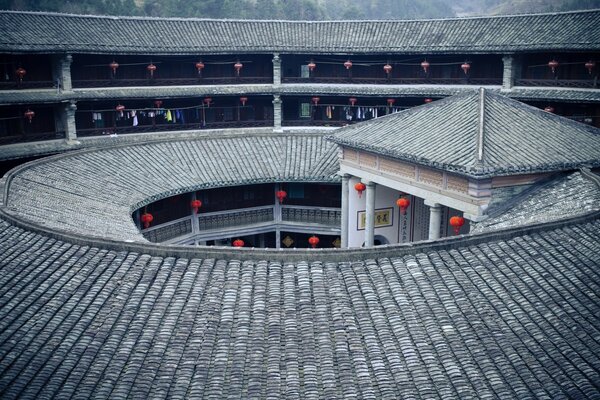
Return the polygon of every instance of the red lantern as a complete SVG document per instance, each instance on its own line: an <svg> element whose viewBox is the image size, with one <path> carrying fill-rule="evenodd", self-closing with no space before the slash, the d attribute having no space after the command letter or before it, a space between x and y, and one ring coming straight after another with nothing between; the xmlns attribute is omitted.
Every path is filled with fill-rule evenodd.
<svg viewBox="0 0 600 400"><path fill-rule="evenodd" d="M202 203L200 200L196 199L191 201L191 207L192 207L195 214L198 212L199 208L201 208L202 204Z"/></svg>
<svg viewBox="0 0 600 400"><path fill-rule="evenodd" d="M154 102L155 108L161 108L161 107L163 103L161 100L155 100Z"/></svg>
<svg viewBox="0 0 600 400"><path fill-rule="evenodd" d="M362 192L366 189L366 185L364 183L360 182L354 185L355 190L358 192L359 198L361 198L362 194Z"/></svg>
<svg viewBox="0 0 600 400"><path fill-rule="evenodd" d="M153 78L154 72L155 72L157 68L154 64L151 63L146 67L150 74L150 77Z"/></svg>
<svg viewBox="0 0 600 400"><path fill-rule="evenodd" d="M388 98L387 101L388 106L391 107L392 107L396 100L392 98Z"/></svg>
<svg viewBox="0 0 600 400"><path fill-rule="evenodd" d="M148 213L144 213L141 217L141 221L144 225L145 230L146 229L149 227L153 220L153 218L152 214Z"/></svg>
<svg viewBox="0 0 600 400"><path fill-rule="evenodd" d="M27 109L24 114L24 115L29 121L29 123L32 123L32 119L34 118L35 114L35 112L29 109Z"/></svg>
<svg viewBox="0 0 600 400"><path fill-rule="evenodd" d="M390 64L387 64L383 66L383 69L385 73L389 76L393 68L392 67Z"/></svg>
<svg viewBox="0 0 600 400"><path fill-rule="evenodd" d="M431 103L433 100L430 98L425 98L424 101L424 103Z"/></svg>
<svg viewBox="0 0 600 400"><path fill-rule="evenodd" d="M544 112L545 111L549 113L554 113L555 111L554 107L550 106L548 106L544 108Z"/></svg>
<svg viewBox="0 0 600 400"><path fill-rule="evenodd" d="M316 248L316 247L320 241L318 237L314 235L308 239L308 243L310 244L312 248Z"/></svg>
<svg viewBox="0 0 600 400"><path fill-rule="evenodd" d="M283 200L287 197L287 192L283 190L279 190L276 192L276 196L279 201L279 204L282 204Z"/></svg>
<svg viewBox="0 0 600 400"><path fill-rule="evenodd" d="M205 64L201 61L199 61L195 63L195 66L197 70L199 75L201 75L202 70L205 68Z"/></svg>
<svg viewBox="0 0 600 400"><path fill-rule="evenodd" d="M353 97L350 97L349 100L350 103L353 107L357 102L357 98Z"/></svg>
<svg viewBox="0 0 600 400"><path fill-rule="evenodd" d="M410 205L410 200L407 198L401 197L403 198L399 198L396 202L397 205L400 209L401 214L403 215L405 214L407 209Z"/></svg>
<svg viewBox="0 0 600 400"><path fill-rule="evenodd" d="M26 74L26 70L24 68L20 67L18 68L17 68L15 72L20 81L24 80L23 79Z"/></svg>
<svg viewBox="0 0 600 400"><path fill-rule="evenodd" d="M352 63L350 60L348 60L343 64L344 66L347 70L351 69L353 64Z"/></svg>
<svg viewBox="0 0 600 400"><path fill-rule="evenodd" d="M554 75L556 71L556 69L559 65L558 61L557 61L554 59L552 59L549 63L548 61L548 65L551 70Z"/></svg>
<svg viewBox="0 0 600 400"><path fill-rule="evenodd" d="M234 64L234 68L236 71L236 76L239 76L240 74L241 69L243 68L243 64L239 61L238 61Z"/></svg>
<svg viewBox="0 0 600 400"><path fill-rule="evenodd" d="M590 60L584 64L585 68L587 69L589 74L592 75L592 72L596 64L594 61Z"/></svg>
<svg viewBox="0 0 600 400"><path fill-rule="evenodd" d="M309 71L312 72L313 72L316 67L316 65L312 59L308 64Z"/></svg>
<svg viewBox="0 0 600 400"><path fill-rule="evenodd" d="M233 241L232 245L235 247L239 248L244 246L244 241L240 239L237 239Z"/></svg>
<svg viewBox="0 0 600 400"><path fill-rule="evenodd" d="M463 217L458 216L454 216L450 218L450 224L454 229L455 234L457 234L458 235L462 226L464 225L465 221Z"/></svg>
<svg viewBox="0 0 600 400"><path fill-rule="evenodd" d="M316 97L312 97L312 99L311 99L315 106L317 105L320 100L320 98L315 96Z"/></svg>
<svg viewBox="0 0 600 400"><path fill-rule="evenodd" d="M112 74L115 75L116 75L116 70L118 69L119 65L116 61L113 60L109 65L109 67L112 71Z"/></svg>
<svg viewBox="0 0 600 400"><path fill-rule="evenodd" d="M248 98L244 96L242 97L240 97L240 101L242 104L242 106L246 106L245 105L248 100Z"/></svg>
<svg viewBox="0 0 600 400"><path fill-rule="evenodd" d="M209 107L212 101L212 98L208 97L205 97L203 100L203 102L207 105L205 106Z"/></svg>
<svg viewBox="0 0 600 400"><path fill-rule="evenodd" d="M425 60L420 64L425 74L429 73L428 72L429 66L430 68L430 63L426 60Z"/></svg>
<svg viewBox="0 0 600 400"><path fill-rule="evenodd" d="M466 76L467 75L471 67L469 63L468 62L464 62L461 66L461 68Z"/></svg>

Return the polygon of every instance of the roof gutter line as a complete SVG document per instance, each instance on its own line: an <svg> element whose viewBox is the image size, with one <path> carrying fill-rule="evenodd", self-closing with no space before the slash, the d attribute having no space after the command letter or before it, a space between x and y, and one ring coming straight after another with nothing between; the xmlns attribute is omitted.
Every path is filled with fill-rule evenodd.
<svg viewBox="0 0 600 400"><path fill-rule="evenodd" d="M477 162L482 164L483 158L484 136L485 107L485 90L482 86L479 90L479 109L478 130L477 153Z"/></svg>

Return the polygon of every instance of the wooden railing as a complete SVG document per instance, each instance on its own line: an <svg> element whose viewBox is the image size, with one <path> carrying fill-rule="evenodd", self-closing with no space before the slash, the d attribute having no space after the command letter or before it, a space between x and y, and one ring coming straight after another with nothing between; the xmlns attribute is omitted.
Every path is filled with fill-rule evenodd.
<svg viewBox="0 0 600 400"><path fill-rule="evenodd" d="M221 77L217 78L181 78L147 79L126 79L122 78L118 79L87 80L72 80L73 88L113 87L155 86L175 86L198 85L225 85L248 84L257 84L261 83L266 84L273 83L273 77Z"/></svg>
<svg viewBox="0 0 600 400"><path fill-rule="evenodd" d="M515 86L523 86L546 87L555 87L578 88L598 88L598 79L578 80L552 79L517 79L515 82Z"/></svg>
<svg viewBox="0 0 600 400"><path fill-rule="evenodd" d="M303 83L307 84L314 83L326 83L349 84L373 84L406 85L428 84L435 85L502 85L502 78L475 78L471 79L461 78L383 78L337 77L313 77L309 78L295 77L286 77L282 79L282 83Z"/></svg>
<svg viewBox="0 0 600 400"><path fill-rule="evenodd" d="M337 208L310 207L300 206L291 206L282 206L281 211L281 218L283 222L304 223L310 223L337 227L341 226L341 209Z"/></svg>
<svg viewBox="0 0 600 400"><path fill-rule="evenodd" d="M40 81L31 81L25 80L19 83L15 81L4 81L0 82L0 90L28 89L46 89L56 87L56 81L46 81L48 80Z"/></svg>
<svg viewBox="0 0 600 400"><path fill-rule="evenodd" d="M0 136L0 145L4 145L20 143L26 143L38 141L52 140L61 139L65 138L65 131L60 131L58 132L51 132L35 133L23 135L5 136Z"/></svg>

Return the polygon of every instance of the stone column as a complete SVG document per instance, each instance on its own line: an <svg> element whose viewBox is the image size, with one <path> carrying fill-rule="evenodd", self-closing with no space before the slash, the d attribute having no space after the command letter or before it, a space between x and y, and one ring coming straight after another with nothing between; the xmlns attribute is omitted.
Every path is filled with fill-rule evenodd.
<svg viewBox="0 0 600 400"><path fill-rule="evenodd" d="M65 139L69 142L73 142L77 140L76 128L75 117L75 113L77 109L76 102L72 101L65 106L64 111L63 123L65 131Z"/></svg>
<svg viewBox="0 0 600 400"><path fill-rule="evenodd" d="M441 205L437 203L427 204L430 208L430 213L429 230L428 239L431 240L440 238L440 234L442 213L442 209Z"/></svg>
<svg viewBox="0 0 600 400"><path fill-rule="evenodd" d="M366 213L365 230L365 247L372 247L374 244L375 215L375 194L376 184L373 182L367 181L363 183L365 183L366 187L366 208L365 215Z"/></svg>
<svg viewBox="0 0 600 400"><path fill-rule="evenodd" d="M519 75L519 63L517 58L513 55L504 55L502 59L503 61L503 79L502 90L511 90L515 83L515 81Z"/></svg>
<svg viewBox="0 0 600 400"><path fill-rule="evenodd" d="M279 54L280 53L274 53L272 63L273 61L273 84L277 86L281 84L281 60Z"/></svg>
<svg viewBox="0 0 600 400"><path fill-rule="evenodd" d="M191 221L192 235L196 235L200 232L198 215L194 212L193 208L190 207L191 213ZM197 199L196 192L192 192L192 194L190 203L191 205L191 201L193 201ZM197 246L198 241L197 238L195 242Z"/></svg>
<svg viewBox="0 0 600 400"><path fill-rule="evenodd" d="M349 223L349 184L350 174L342 174L341 201L341 248L348 248Z"/></svg>
<svg viewBox="0 0 600 400"><path fill-rule="evenodd" d="M72 57L70 54L65 54L67 55L57 56L60 58L56 58L53 67L53 77L55 81L59 83L58 88L63 91L72 91L71 69Z"/></svg>
<svg viewBox="0 0 600 400"><path fill-rule="evenodd" d="M276 94L272 96L274 98L272 102L273 104L274 127L274 132L280 133L283 132L282 127L282 102L280 96L281 95Z"/></svg>

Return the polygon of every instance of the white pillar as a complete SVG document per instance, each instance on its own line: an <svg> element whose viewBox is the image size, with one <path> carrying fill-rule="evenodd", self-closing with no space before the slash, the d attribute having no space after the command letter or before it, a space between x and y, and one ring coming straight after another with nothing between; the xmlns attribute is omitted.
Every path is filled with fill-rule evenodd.
<svg viewBox="0 0 600 400"><path fill-rule="evenodd" d="M440 237L441 220L442 214L442 209L441 205L437 203L427 204L430 208L430 213L429 230L428 239L432 240L435 239L439 239Z"/></svg>
<svg viewBox="0 0 600 400"><path fill-rule="evenodd" d="M273 96L274 98L272 102L273 104L274 129L274 132L283 132L282 127L282 102L280 97L281 96L277 94Z"/></svg>
<svg viewBox="0 0 600 400"><path fill-rule="evenodd" d="M363 183L365 183L366 187L366 209L365 213L366 218L365 225L365 247L370 247L374 246L374 240L375 218L375 192L376 184L373 182L367 181Z"/></svg>
<svg viewBox="0 0 600 400"><path fill-rule="evenodd" d="M75 114L77 109L76 102L72 101L66 105L64 109L63 125L65 130L65 139L69 142L73 142L77 140Z"/></svg>
<svg viewBox="0 0 600 400"><path fill-rule="evenodd" d="M53 61L53 78L56 84L57 83L58 90L67 91L72 91L71 69L72 57L70 54L56 55Z"/></svg>
<svg viewBox="0 0 600 400"><path fill-rule="evenodd" d="M273 61L273 84L277 86L281 84L281 61L280 57L278 53L274 53L272 63Z"/></svg>
<svg viewBox="0 0 600 400"><path fill-rule="evenodd" d="M502 57L503 65L503 79L502 90L511 90L515 84L515 80L518 78L519 74L518 70L520 66L519 61L514 55L506 55Z"/></svg>
<svg viewBox="0 0 600 400"><path fill-rule="evenodd" d="M350 174L342 174L341 201L341 207L342 205L341 214L341 248L348 248L349 210L349 184Z"/></svg>

